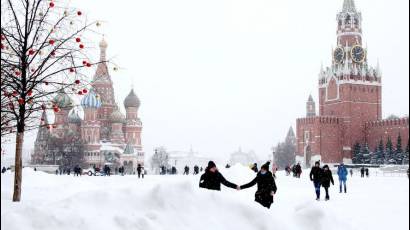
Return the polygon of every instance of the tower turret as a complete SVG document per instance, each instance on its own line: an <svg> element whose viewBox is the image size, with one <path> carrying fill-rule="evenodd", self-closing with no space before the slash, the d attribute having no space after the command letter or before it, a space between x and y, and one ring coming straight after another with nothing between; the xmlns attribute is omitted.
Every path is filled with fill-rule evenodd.
<svg viewBox="0 0 410 230"><path fill-rule="evenodd" d="M138 116L138 112L140 105L140 101L133 89L132 89L129 94L125 99L124 101L124 105L126 109L126 115L125 136L126 142L132 144L137 150L141 151L142 149L141 140L141 136L142 124Z"/></svg>
<svg viewBox="0 0 410 230"><path fill-rule="evenodd" d="M84 119L81 125L81 135L84 142L85 143L94 145L99 144L100 138L100 122L97 117L97 111L101 106L101 102L99 96L92 88L89 93L81 100L81 105L84 110Z"/></svg>
<svg viewBox="0 0 410 230"><path fill-rule="evenodd" d="M53 133L59 137L63 137L66 129L68 125L68 116L69 112L73 107L73 102L69 95L67 95L64 91L60 91L53 99L52 102L54 109L54 113L55 117Z"/></svg>
<svg viewBox="0 0 410 230"><path fill-rule="evenodd" d="M309 95L308 102L307 100L306 107L306 112L307 110L306 115L308 117L312 117L316 116L316 105L314 100L313 99L312 95Z"/></svg>
<svg viewBox="0 0 410 230"><path fill-rule="evenodd" d="M111 131L110 138L113 143L121 144L124 143L123 123L125 122L125 116L117 109L110 115L112 127L111 125Z"/></svg>

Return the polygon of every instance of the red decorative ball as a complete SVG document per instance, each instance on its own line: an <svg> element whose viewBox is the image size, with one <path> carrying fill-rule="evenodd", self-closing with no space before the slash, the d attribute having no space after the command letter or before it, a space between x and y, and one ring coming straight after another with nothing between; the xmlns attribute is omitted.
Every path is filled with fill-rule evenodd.
<svg viewBox="0 0 410 230"><path fill-rule="evenodd" d="M28 53L30 55L34 55L35 53L36 52L32 49L30 49Z"/></svg>
<svg viewBox="0 0 410 230"><path fill-rule="evenodd" d="M83 95L83 92L82 91L78 91L78 95Z"/></svg>
<svg viewBox="0 0 410 230"><path fill-rule="evenodd" d="M51 56L55 56L56 54L55 50L54 52L53 50L51 53Z"/></svg>
<svg viewBox="0 0 410 230"><path fill-rule="evenodd" d="M46 108L47 107L43 104L42 106L41 104L41 109L44 111Z"/></svg>
<svg viewBox="0 0 410 230"><path fill-rule="evenodd" d="M56 5L52 2L51 1L49 5L50 7L51 8L52 8Z"/></svg>
<svg viewBox="0 0 410 230"><path fill-rule="evenodd" d="M79 46L80 49L83 49L84 47L83 43L82 45L81 43Z"/></svg>
<svg viewBox="0 0 410 230"><path fill-rule="evenodd" d="M82 64L85 65L87 64L87 61L83 61Z"/></svg>
<svg viewBox="0 0 410 230"><path fill-rule="evenodd" d="M51 126L49 125L48 124L47 129L51 129Z"/></svg>
<svg viewBox="0 0 410 230"><path fill-rule="evenodd" d="M19 98L18 101L19 104L22 105L24 104L24 100L21 98Z"/></svg>
<svg viewBox="0 0 410 230"><path fill-rule="evenodd" d="M33 94L32 90L29 90L27 94L28 96L32 96L32 92Z"/></svg>
<svg viewBox="0 0 410 230"><path fill-rule="evenodd" d="M80 84L80 80L76 79L78 80L75 80L75 84Z"/></svg>
<svg viewBox="0 0 410 230"><path fill-rule="evenodd" d="M49 39L49 44L52 45L56 44L55 43L55 41L51 39L50 41Z"/></svg>
<svg viewBox="0 0 410 230"><path fill-rule="evenodd" d="M20 76L22 74L18 71L16 71L15 74L16 76Z"/></svg>
<svg viewBox="0 0 410 230"><path fill-rule="evenodd" d="M75 72L75 69L74 68L70 68L69 70L71 73Z"/></svg>
<svg viewBox="0 0 410 230"><path fill-rule="evenodd" d="M81 38L77 37L79 38L76 38L76 42L78 43L81 42Z"/></svg>
<svg viewBox="0 0 410 230"><path fill-rule="evenodd" d="M78 16L81 16L82 14L81 10L80 12L79 10L77 13Z"/></svg>
<svg viewBox="0 0 410 230"><path fill-rule="evenodd" d="M85 95L88 91L87 89L83 89L82 91Z"/></svg>
<svg viewBox="0 0 410 230"><path fill-rule="evenodd" d="M53 108L54 112L59 112L59 108L57 107L55 107Z"/></svg>
<svg viewBox="0 0 410 230"><path fill-rule="evenodd" d="M91 63L87 63L86 65L87 67L91 67L93 65Z"/></svg>

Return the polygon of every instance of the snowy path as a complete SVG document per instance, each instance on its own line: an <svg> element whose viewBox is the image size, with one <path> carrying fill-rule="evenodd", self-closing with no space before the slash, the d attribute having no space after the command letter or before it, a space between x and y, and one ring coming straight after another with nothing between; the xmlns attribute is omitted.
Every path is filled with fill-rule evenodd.
<svg viewBox="0 0 410 230"><path fill-rule="evenodd" d="M11 203L12 173L6 173L1 175L1 229L10 230L96 230L189 230L302 230L384 230L388 229L409 230L409 180L405 178L395 178L381 177L366 179L354 178L349 181L349 194L339 194L337 186L332 188L330 202L314 202L314 191L311 184L306 177L300 180L285 176L279 172L277 183L279 190L271 210L267 210L252 201L255 189L240 192L226 189L219 193L197 189L198 177L192 176L149 176L144 180L139 180L134 176L92 177L84 176L80 178L69 176L56 176L27 170L23 174L23 201L19 204ZM253 173L243 167L235 167L222 173L234 183L245 183L252 179Z"/></svg>

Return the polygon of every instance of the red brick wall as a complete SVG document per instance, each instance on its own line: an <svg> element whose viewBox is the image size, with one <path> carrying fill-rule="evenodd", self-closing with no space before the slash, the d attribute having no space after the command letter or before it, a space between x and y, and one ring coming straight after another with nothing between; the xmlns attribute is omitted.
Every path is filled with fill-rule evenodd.
<svg viewBox="0 0 410 230"><path fill-rule="evenodd" d="M405 148L408 142L409 138L409 118L401 118L403 119L390 120L386 120L371 122L366 123L366 136L369 146L372 151L377 147L380 140L382 138L385 145L389 136L392 140L395 147L396 145L397 139L400 133L402 140L403 148Z"/></svg>
<svg viewBox="0 0 410 230"><path fill-rule="evenodd" d="M298 156L304 156L304 148L306 143L305 136L305 132L308 131L310 135L310 142L311 150L314 155L318 154L322 156L322 161L328 163L339 163L343 159L342 148L342 141L343 119L332 117L314 117L312 118L303 118L297 120L297 152Z"/></svg>
<svg viewBox="0 0 410 230"><path fill-rule="evenodd" d="M347 83L339 85L339 99L337 100L326 101L326 88L319 88L320 102L320 116L334 116L344 118L345 122L345 128L343 132L343 146L348 147L352 147L357 142L364 142L364 138L365 122L378 120L381 119L381 114L382 110L381 105L381 86L368 85L364 84L356 84ZM334 87L331 81L327 89L329 98L329 92L334 91ZM351 153L347 153L347 157L351 157Z"/></svg>

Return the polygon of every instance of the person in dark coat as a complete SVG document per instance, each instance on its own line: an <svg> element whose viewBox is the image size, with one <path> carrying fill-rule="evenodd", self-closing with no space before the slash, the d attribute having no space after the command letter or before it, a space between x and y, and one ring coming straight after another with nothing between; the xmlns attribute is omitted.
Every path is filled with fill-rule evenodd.
<svg viewBox="0 0 410 230"><path fill-rule="evenodd" d="M221 184L225 185L227 187L234 189L239 189L239 186L230 182L226 180L223 176L218 170L215 163L212 161L210 161L207 168L205 169L205 173L201 176L200 181L199 187L202 188L211 190L220 191L221 189Z"/></svg>
<svg viewBox="0 0 410 230"><path fill-rule="evenodd" d="M320 167L320 161L316 162L314 167L312 167L310 174L310 179L314 184L315 189L317 197L317 199L315 200L319 201L320 199L320 194L322 179L323 171Z"/></svg>
<svg viewBox="0 0 410 230"><path fill-rule="evenodd" d="M369 177L370 176L369 172L369 168L367 168L365 169L366 177Z"/></svg>
<svg viewBox="0 0 410 230"><path fill-rule="evenodd" d="M334 181L333 177L332 172L327 164L323 168L322 176L321 179L321 183L324 188L326 192L326 201L330 200L329 190L330 186L330 184L334 185Z"/></svg>
<svg viewBox="0 0 410 230"><path fill-rule="evenodd" d="M361 169L361 178L364 178L365 176L365 169L363 166Z"/></svg>
<svg viewBox="0 0 410 230"><path fill-rule="evenodd" d="M264 207L270 209L271 206L273 202L273 198L277 191L277 187L272 173L269 170L269 168L270 162L268 162L262 166L255 179L249 183L241 186L240 185L240 190L250 188L256 185L257 183L257 190L255 194L255 201L260 204Z"/></svg>
<svg viewBox="0 0 410 230"><path fill-rule="evenodd" d="M142 168L141 164L138 164L137 168L138 178L141 178Z"/></svg>
<svg viewBox="0 0 410 230"><path fill-rule="evenodd" d="M5 173L7 170L4 166L1 171L3 173Z"/></svg>
<svg viewBox="0 0 410 230"><path fill-rule="evenodd" d="M187 166L185 166L184 170L184 174L182 175L189 175L190 168Z"/></svg>
<svg viewBox="0 0 410 230"><path fill-rule="evenodd" d="M301 163L298 163L295 168L296 178L300 178L302 173L302 168L300 164Z"/></svg>
<svg viewBox="0 0 410 230"><path fill-rule="evenodd" d="M199 166L195 165L194 168L194 175L198 175L199 173Z"/></svg>

